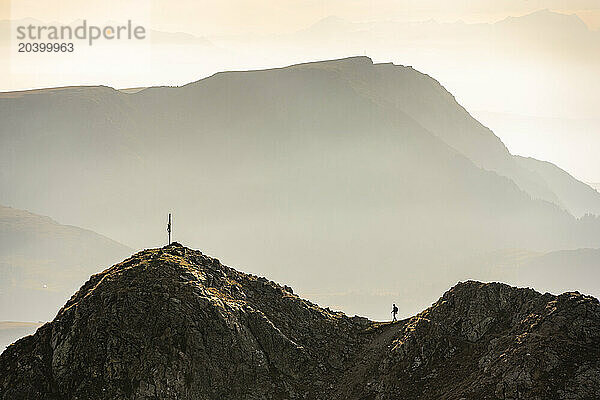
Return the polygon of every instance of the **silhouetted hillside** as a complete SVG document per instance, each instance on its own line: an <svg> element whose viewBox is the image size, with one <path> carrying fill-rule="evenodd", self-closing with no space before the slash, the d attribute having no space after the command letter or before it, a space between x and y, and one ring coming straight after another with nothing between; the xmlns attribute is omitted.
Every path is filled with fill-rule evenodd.
<svg viewBox="0 0 600 400"><path fill-rule="evenodd" d="M597 191L588 185L577 180L554 164L530 158L515 156L517 162L533 172L537 173L546 182L548 186L560 199L565 208L573 214L578 217L588 214L600 215L600 197Z"/></svg>
<svg viewBox="0 0 600 400"><path fill-rule="evenodd" d="M0 321L46 321L53 318L59 308L90 274L97 272L97 265L115 262L129 253L131 249L105 237L88 230L60 224L47 217L41 216L17 209L0 206Z"/></svg>

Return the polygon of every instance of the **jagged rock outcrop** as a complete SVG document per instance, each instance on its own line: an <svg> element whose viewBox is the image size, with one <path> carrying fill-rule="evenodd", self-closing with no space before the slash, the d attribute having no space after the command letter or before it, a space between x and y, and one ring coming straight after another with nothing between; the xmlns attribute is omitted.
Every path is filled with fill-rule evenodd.
<svg viewBox="0 0 600 400"><path fill-rule="evenodd" d="M0 399L441 399L591 399L600 397L600 307L597 299L576 293L554 296L500 284L460 283L445 294L437 303L417 316L394 324L375 322L324 309L296 296L291 288L226 267L217 260L174 243L163 248L143 251L93 277L62 307L55 320L8 348L0 357Z"/></svg>
<svg viewBox="0 0 600 400"><path fill-rule="evenodd" d="M592 399L600 397L600 308L597 299L577 293L566 293L559 296L542 295L530 289L519 289L498 283L486 284L472 281L458 284L427 310L407 321L394 334L378 357L369 356L374 362L366 375L361 370L362 380L358 381L358 376L349 376L347 387L340 390L349 398L400 399Z"/></svg>

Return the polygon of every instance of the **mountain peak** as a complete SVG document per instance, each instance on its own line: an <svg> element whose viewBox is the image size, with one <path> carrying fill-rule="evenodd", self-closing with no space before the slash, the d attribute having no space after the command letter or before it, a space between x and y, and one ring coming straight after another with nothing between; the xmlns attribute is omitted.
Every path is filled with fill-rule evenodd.
<svg viewBox="0 0 600 400"><path fill-rule="evenodd" d="M566 14L547 9L542 9L520 16L511 16L497 22L501 24L517 24L525 22L531 23L533 27L548 30L556 30L558 26L570 26L577 29L584 30L589 30L589 29L585 22L576 14Z"/></svg>
<svg viewBox="0 0 600 400"><path fill-rule="evenodd" d="M556 398L555 393L577 393L581 398L598 397L598 385L585 383L600 377L600 308L596 299L574 293L556 297L497 283L487 284L471 281L457 284L432 306L413 318L393 323L379 323L324 309L293 294L291 289L260 277L236 271L207 256L174 242L161 248L144 250L90 278L60 311L54 321L41 327L35 335L21 339L0 355L0 398L146 398L218 398L241 399L252 397L277 398L347 399L380 398L430 399L442 397L489 398L501 397Z"/></svg>
<svg viewBox="0 0 600 400"><path fill-rule="evenodd" d="M288 68L299 68L316 66L321 67L327 67L331 66L344 67L369 66L374 65L373 61L370 57L362 55L363 56L353 56L336 59L315 61L297 64L287 67Z"/></svg>

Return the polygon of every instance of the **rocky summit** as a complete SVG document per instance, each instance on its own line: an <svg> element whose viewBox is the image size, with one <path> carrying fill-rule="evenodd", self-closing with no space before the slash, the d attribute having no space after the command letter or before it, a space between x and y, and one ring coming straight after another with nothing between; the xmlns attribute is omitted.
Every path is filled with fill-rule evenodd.
<svg viewBox="0 0 600 400"><path fill-rule="evenodd" d="M62 308L54 320L7 348L0 358L0 399L398 399L600 399L600 306L598 300L575 292L556 296L496 283L463 282L450 289L432 306L415 317L394 323L382 323L325 309L296 296L291 288L223 266L218 260L175 243L162 248L143 251L90 278Z"/></svg>

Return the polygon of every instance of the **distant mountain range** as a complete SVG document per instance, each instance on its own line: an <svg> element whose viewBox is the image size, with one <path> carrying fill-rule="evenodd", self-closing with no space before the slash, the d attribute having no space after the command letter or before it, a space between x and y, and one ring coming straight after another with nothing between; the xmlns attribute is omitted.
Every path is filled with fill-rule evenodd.
<svg viewBox="0 0 600 400"><path fill-rule="evenodd" d="M338 298L327 303L367 315L398 297L403 310L416 310L428 304L442 289L465 277L479 277L479 266L465 262L471 255L518 248L536 252L600 247L600 220L594 216L600 209L600 194L553 165L511 155L497 136L476 120L436 80L409 67L374 63L368 57L354 57L267 70L219 73L181 87L152 87L128 94L106 87L72 87L0 94L0 203L13 204L72 223L136 246L164 241L165 213L174 211L174 237L196 242L253 271L287 281L307 293L338 293Z"/></svg>
<svg viewBox="0 0 600 400"><path fill-rule="evenodd" d="M0 321L46 321L52 319L59 308L90 274L97 272L103 266L108 266L131 251L131 249L114 241L90 231L72 226L61 225L47 217L8 207L0 206ZM10 334L3 329L3 334Z"/></svg>
<svg viewBox="0 0 600 400"><path fill-rule="evenodd" d="M146 86L156 84L180 85L218 71L237 69L259 69L308 61L367 54L377 61L389 61L412 66L439 79L469 110L483 110L500 113L578 118L595 118L600 107L600 85L595 78L600 65L600 31L589 29L579 17L546 10L536 12L491 23L438 22L434 20L354 22L331 16L295 32L270 35L247 34L204 37L193 36L189 33L151 32L152 46L144 47L144 59L148 64L141 69L139 56L121 60L119 70L102 68L89 73L94 66L79 62L69 74L70 82L104 83L116 87ZM28 71L27 79L12 74L8 63L0 66L0 72L6 77L2 89L57 86L65 84L63 76L53 68L52 61L39 59L39 68L46 68L54 73L36 76L33 69ZM10 23L0 21L0 30L5 29L3 37L9 38ZM132 47L132 52L139 52L140 48Z"/></svg>
<svg viewBox="0 0 600 400"><path fill-rule="evenodd" d="M241 35L221 41L217 38L210 39L217 45L226 46L240 58L240 65L254 65L261 66L294 62L299 59L310 60L365 54L376 60L407 64L438 79L469 108L514 114L555 116L577 118L595 118L600 104L600 98L595 94L600 87L594 80L595 73L600 67L600 31L589 29L577 15L568 15L548 10L540 10L529 14L507 18L493 23L438 22L434 20L412 21L383 21L355 22L334 16L327 17L304 29L287 34L265 36ZM266 57L257 58L252 55L266 53Z"/></svg>

